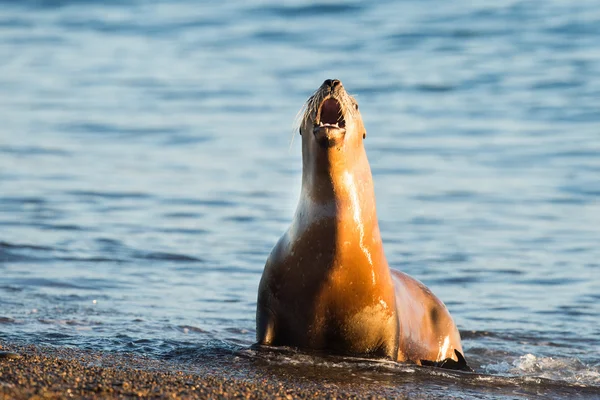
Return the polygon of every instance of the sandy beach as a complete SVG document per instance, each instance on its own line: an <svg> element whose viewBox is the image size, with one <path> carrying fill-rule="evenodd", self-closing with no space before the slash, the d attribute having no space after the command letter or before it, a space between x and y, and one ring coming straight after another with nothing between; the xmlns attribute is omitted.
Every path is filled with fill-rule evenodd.
<svg viewBox="0 0 600 400"><path fill-rule="evenodd" d="M267 368L250 368L247 361L238 359L239 365L232 364L232 358L221 361L209 360L204 363L196 363L192 372L180 363L160 361L131 354L95 352L69 348L45 348L29 346L2 345L0 360L0 398L8 399L113 398L312 398L406 398L401 393L382 389L375 385L330 382L326 379L308 380L300 376L294 376L284 371L275 373ZM410 398L422 397L412 394Z"/></svg>
<svg viewBox="0 0 600 400"><path fill-rule="evenodd" d="M387 373L381 370L355 369L336 370L318 365L300 364L283 365L233 354L205 357L187 361L160 360L130 353L92 351L63 347L43 347L2 344L0 350L0 399L125 398L287 398L414 398L474 398L483 391L498 398L583 398L596 398L600 395L595 388L568 388L544 385L534 381L506 382L498 380L489 384L490 377L476 374L449 375L445 372L422 367L411 373ZM421 393L424 383L428 388L427 394Z"/></svg>

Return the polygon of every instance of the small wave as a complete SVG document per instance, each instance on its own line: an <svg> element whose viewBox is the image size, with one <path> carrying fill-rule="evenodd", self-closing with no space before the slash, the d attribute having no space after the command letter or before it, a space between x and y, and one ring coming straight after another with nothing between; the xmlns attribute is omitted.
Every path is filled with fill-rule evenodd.
<svg viewBox="0 0 600 400"><path fill-rule="evenodd" d="M0 204L7 204L23 206L43 206L48 202L44 198L36 197L9 196L5 196L0 199Z"/></svg>
<svg viewBox="0 0 600 400"><path fill-rule="evenodd" d="M148 193L135 192L113 192L101 191L79 190L73 190L66 193L83 198L111 199L147 199L152 197Z"/></svg>
<svg viewBox="0 0 600 400"><path fill-rule="evenodd" d="M38 261L43 259L36 253L41 251L46 253L55 249L50 247L25 244L18 244L0 241L0 261L7 262L24 262L33 260Z"/></svg>
<svg viewBox="0 0 600 400"><path fill-rule="evenodd" d="M15 285L31 287L46 287L62 289L94 290L97 289L99 280L83 280L85 284L78 284L64 281L41 278L19 278L11 280L11 284ZM106 284L115 285L113 282L106 281ZM88 283L92 283L94 285L89 285Z"/></svg>
<svg viewBox="0 0 600 400"><path fill-rule="evenodd" d="M95 263L112 262L124 262L125 260L119 258L109 257L100 257L102 256L96 257L92 256L90 257L58 257L56 258L57 260L74 262L91 262Z"/></svg>
<svg viewBox="0 0 600 400"><path fill-rule="evenodd" d="M165 198L160 202L164 204L175 205L196 206L219 207L233 207L237 205L236 203L223 199L209 199L187 198Z"/></svg>
<svg viewBox="0 0 600 400"><path fill-rule="evenodd" d="M230 221L234 222L243 223L251 222L255 221L255 217L247 215L237 215L235 216L230 216L223 218L226 221Z"/></svg>
<svg viewBox="0 0 600 400"><path fill-rule="evenodd" d="M15 2L16 1L10 1L2 0L0 3L6 6L29 8L50 9L60 8L69 6L78 5L94 5L101 4L103 5L109 3L115 4L124 3L113 0L102 0L104 1L91 0L27 0Z"/></svg>
<svg viewBox="0 0 600 400"><path fill-rule="evenodd" d="M0 250L3 249L14 249L39 250L48 251L55 250L51 247L38 245L25 244L9 243L11 242L0 241Z"/></svg>
<svg viewBox="0 0 600 400"><path fill-rule="evenodd" d="M158 232L169 233L179 234L198 235L204 235L208 233L209 231L205 229L197 228L163 228L158 230L160 231Z"/></svg>
<svg viewBox="0 0 600 400"><path fill-rule="evenodd" d="M22 292L24 288L20 287L11 285L0 285L0 290L2 290L13 293ZM2 259L0 253L0 260Z"/></svg>
<svg viewBox="0 0 600 400"><path fill-rule="evenodd" d="M363 7L359 3L351 4L339 4L317 3L317 4L294 6L274 6L257 8L254 12L261 14L265 13L286 18L311 17L327 17L331 15L338 17L342 14L349 13L353 13L361 11Z"/></svg>
<svg viewBox="0 0 600 400"><path fill-rule="evenodd" d="M481 338L486 337L499 337L496 333L488 331L483 331L469 330L471 331L460 330L460 335L463 340L468 340Z"/></svg>
<svg viewBox="0 0 600 400"><path fill-rule="evenodd" d="M167 212L162 215L162 216L168 219L198 219L204 215L202 213L194 212Z"/></svg>
<svg viewBox="0 0 600 400"><path fill-rule="evenodd" d="M60 340L71 339L72 339L72 335L69 335L64 333L54 332L49 332L51 333L46 333L44 336L45 339L47 339L52 342L59 341L55 343L62 344L64 343Z"/></svg>
<svg viewBox="0 0 600 400"><path fill-rule="evenodd" d="M205 272L229 273L244 274L257 274L257 269L249 269L241 267L235 266L206 266L201 269ZM216 302L222 302L220 300Z"/></svg>
<svg viewBox="0 0 600 400"><path fill-rule="evenodd" d="M162 359L184 361L206 360L208 358L220 358L234 354L242 350L242 347L227 341L212 339L202 344L194 343L177 342L169 340L162 341L158 347L163 350L160 355Z"/></svg>
<svg viewBox="0 0 600 400"><path fill-rule="evenodd" d="M513 362L513 367L510 372L517 372L528 375L533 375L554 380L564 380L573 383L578 383L586 385L600 385L600 366L589 366L584 364L577 358L565 358L537 357L532 354L526 354Z"/></svg>
<svg viewBox="0 0 600 400"><path fill-rule="evenodd" d="M505 361L495 364L484 366L485 372L496 374L503 374L514 375L526 378L540 378L555 381L562 381L572 385L595 386L600 385L600 366L595 366L587 365L577 358L567 358L539 357L532 354L526 354L514 360L512 363Z"/></svg>
<svg viewBox="0 0 600 400"><path fill-rule="evenodd" d="M103 323L99 321L80 320L70 319L57 319L39 318L37 321L45 325L58 325L62 326L83 327L89 327L102 325Z"/></svg>
<svg viewBox="0 0 600 400"><path fill-rule="evenodd" d="M520 281L519 283L526 284L534 286L562 286L575 283L579 283L584 281L584 279L563 277L550 278L546 277L542 278L541 276L537 278L529 279Z"/></svg>
<svg viewBox="0 0 600 400"><path fill-rule="evenodd" d="M209 332L205 330L198 327L196 327L188 325L182 325L177 327L185 334L192 333L198 333L202 334L207 333Z"/></svg>
<svg viewBox="0 0 600 400"><path fill-rule="evenodd" d="M261 40L267 42L275 42L279 43L284 42L299 42L302 40L302 36L295 33L287 32L284 30L260 30L253 35L256 39Z"/></svg>
<svg viewBox="0 0 600 400"><path fill-rule="evenodd" d="M44 230L57 231L84 231L93 230L88 228L73 224L59 224L39 223L34 223L30 225Z"/></svg>
<svg viewBox="0 0 600 400"><path fill-rule="evenodd" d="M20 156L38 156L42 155L59 156L67 156L71 154L66 151L61 149L57 149L47 148L39 146L24 146L20 147L14 146L0 146L0 153L13 154ZM0 25L2 24L0 21Z"/></svg>
<svg viewBox="0 0 600 400"><path fill-rule="evenodd" d="M90 260L86 259L79 261L92 261L115 262L123 262L129 259L155 260L160 261L191 262L202 263L206 261L201 258L184 254L159 251L148 251L141 249L132 248L120 241L111 238L102 237L100 238L94 239L102 253L110 253L112 257L106 257L102 256L98 257L90 257ZM119 254L119 258L115 256Z"/></svg>
<svg viewBox="0 0 600 400"><path fill-rule="evenodd" d="M75 134L94 134L106 136L108 135L112 135L120 137L130 137L134 138L158 135L168 135L177 133L181 133L182 129L179 127L170 126L158 127L124 126L111 125L106 123L76 122L63 124L58 128L67 132Z"/></svg>
<svg viewBox="0 0 600 400"><path fill-rule="evenodd" d="M150 260L174 261L185 262L204 262L203 259L191 256L179 254L163 252L152 252L150 253L139 253L138 258Z"/></svg>

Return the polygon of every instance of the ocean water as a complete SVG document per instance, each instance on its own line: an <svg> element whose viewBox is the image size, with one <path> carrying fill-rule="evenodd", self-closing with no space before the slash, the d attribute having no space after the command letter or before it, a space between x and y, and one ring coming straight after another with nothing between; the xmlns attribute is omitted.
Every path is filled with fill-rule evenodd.
<svg viewBox="0 0 600 400"><path fill-rule="evenodd" d="M600 8L596 1L442 1L370 2L248 1L244 2L31 0L0 3L0 341L115 351L135 351L151 356L201 361L203 355L230 349L249 354L255 335L256 292L264 263L273 245L291 221L300 189L300 141L293 124L298 110L325 78L339 78L358 100L368 134L365 143L374 177L380 226L389 265L421 280L446 303L461 331L466 356L481 378L464 383L460 374L444 394L468 398L495 398L494 387L514 388L514 396L600 397ZM440 377L432 372L418 379L418 393L436 395ZM303 363L304 357L273 356L271 363ZM331 370L355 368L350 364L332 363ZM414 368L400 367L394 374L414 374Z"/></svg>

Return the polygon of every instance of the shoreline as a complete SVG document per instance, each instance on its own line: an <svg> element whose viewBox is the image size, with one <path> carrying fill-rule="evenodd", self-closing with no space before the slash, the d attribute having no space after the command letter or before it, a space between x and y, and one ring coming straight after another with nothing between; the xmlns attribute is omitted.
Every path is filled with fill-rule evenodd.
<svg viewBox="0 0 600 400"><path fill-rule="evenodd" d="M283 373L277 374L267 368L251 368L250 361L227 356L222 362L211 357L193 364L161 360L130 353L113 353L61 347L24 346L0 343L0 351L17 353L19 357L0 357L0 399L120 398L246 398L250 399L269 398L408 398L405 394L376 390L360 384L339 384L318 379L308 380ZM426 396L411 395L410 398L426 398Z"/></svg>
<svg viewBox="0 0 600 400"><path fill-rule="evenodd" d="M318 363L292 361L286 364L259 357L250 357L236 352L195 356L185 361L160 359L132 353L89 350L71 347L57 347L13 344L0 342L0 366L0 399L16 399L111 398L120 399L143 398L175 399L212 398L244 398L251 399L274 398L288 399L297 398L388 398L411 399L504 397L513 398L600 398L600 388L571 386L537 379L507 379L502 377L472 373L453 373L435 368L407 366L397 370L364 366L329 367ZM6 352L16 353L19 357L6 357Z"/></svg>

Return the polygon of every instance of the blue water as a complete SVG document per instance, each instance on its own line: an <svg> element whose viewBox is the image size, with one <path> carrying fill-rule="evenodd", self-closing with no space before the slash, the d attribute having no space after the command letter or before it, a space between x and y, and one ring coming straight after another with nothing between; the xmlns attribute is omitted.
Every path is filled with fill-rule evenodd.
<svg viewBox="0 0 600 400"><path fill-rule="evenodd" d="M300 188L300 141L293 121L306 98L327 78L339 78L359 102L368 134L365 142L374 177L380 225L389 264L423 281L446 303L461 331L467 359L481 373L508 379L546 378L556 385L600 387L600 9L596 1L437 1L316 3L305 1L194 2L190 1L33 1L0 2L0 340L119 351L134 349L158 358L189 347L247 346L254 341L256 292L264 263L273 245L291 221Z"/></svg>

